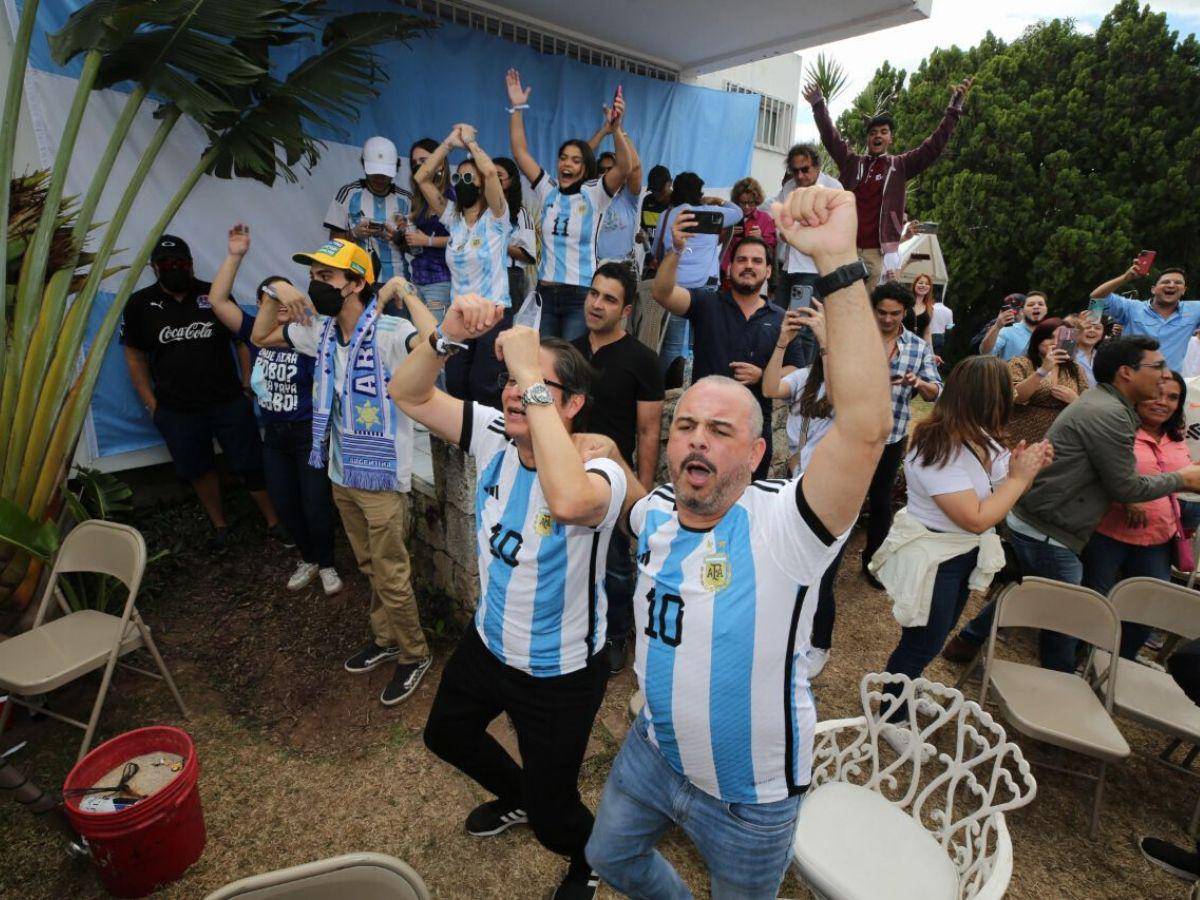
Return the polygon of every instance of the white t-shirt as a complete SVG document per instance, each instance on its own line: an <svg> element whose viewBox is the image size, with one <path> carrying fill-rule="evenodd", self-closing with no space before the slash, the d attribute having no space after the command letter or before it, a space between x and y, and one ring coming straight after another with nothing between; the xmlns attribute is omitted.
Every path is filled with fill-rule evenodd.
<svg viewBox="0 0 1200 900"><path fill-rule="evenodd" d="M801 474L807 469L816 446L829 430L834 417L806 419L800 412L799 401L810 371L809 366L792 372L782 378L780 384L789 390L789 412L785 427L789 445L789 453L794 455L799 449L800 457L795 474ZM818 389L817 399L825 396L825 386L823 382Z"/></svg>
<svg viewBox="0 0 1200 900"><path fill-rule="evenodd" d="M803 273L814 274L819 273L816 265L810 256L802 253L793 247L780 235L777 245L780 249L781 262L789 274L799 274ZM841 190L842 186L839 180L821 171L817 178L816 185ZM788 195L797 188L794 179L789 179L776 196L775 201L783 203Z"/></svg>
<svg viewBox="0 0 1200 900"><path fill-rule="evenodd" d="M335 327L337 343L334 358L334 394L329 421L330 444L329 451L329 476L332 483L345 486L341 468L341 393L346 377L349 343L343 343L340 329ZM418 332L411 322L396 316L382 315L377 318L375 344L383 364L384 372L389 376L409 353L408 340ZM408 492L411 487L413 436L412 420L393 405L392 412L396 416L395 439L397 466L397 483L400 491ZM317 357L320 339L327 317L317 315L307 324L289 323L284 330L285 339L297 351L308 356ZM391 405L391 401L385 392L380 402Z"/></svg>
<svg viewBox="0 0 1200 900"><path fill-rule="evenodd" d="M994 445L991 473L986 472L980 462L972 452L962 447L948 459L944 466L933 468L925 466L916 460L915 451L909 451L904 462L908 493L907 508L909 513L928 529L942 532L969 533L953 523L937 505L933 498L939 495L951 494L973 489L980 501L989 496L997 485L1007 477L1010 457L1010 452Z"/></svg>
<svg viewBox="0 0 1200 900"><path fill-rule="evenodd" d="M943 334L954 327L954 319L952 310L941 302L936 302L931 317L930 331L931 335Z"/></svg>
<svg viewBox="0 0 1200 900"><path fill-rule="evenodd" d="M1200 340L1193 335L1188 341L1186 353L1181 373L1184 378L1191 378L1200 375Z"/></svg>

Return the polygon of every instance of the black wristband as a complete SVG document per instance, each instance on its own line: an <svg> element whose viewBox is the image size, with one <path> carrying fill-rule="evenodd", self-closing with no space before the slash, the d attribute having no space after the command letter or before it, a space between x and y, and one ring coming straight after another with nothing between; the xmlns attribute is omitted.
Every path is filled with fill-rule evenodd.
<svg viewBox="0 0 1200 900"><path fill-rule="evenodd" d="M855 282L865 280L870 272L862 261L858 260L852 263L844 265L820 278L813 287L814 296L826 297L851 285Z"/></svg>

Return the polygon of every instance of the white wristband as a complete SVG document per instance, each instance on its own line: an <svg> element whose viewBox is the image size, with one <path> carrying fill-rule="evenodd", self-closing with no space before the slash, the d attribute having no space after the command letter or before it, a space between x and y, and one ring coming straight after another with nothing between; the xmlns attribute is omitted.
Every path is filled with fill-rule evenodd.
<svg viewBox="0 0 1200 900"><path fill-rule="evenodd" d="M530 106L527 102L523 104L518 104L511 107L506 108L506 111L510 114L512 114L519 110L525 110L530 108Z"/></svg>

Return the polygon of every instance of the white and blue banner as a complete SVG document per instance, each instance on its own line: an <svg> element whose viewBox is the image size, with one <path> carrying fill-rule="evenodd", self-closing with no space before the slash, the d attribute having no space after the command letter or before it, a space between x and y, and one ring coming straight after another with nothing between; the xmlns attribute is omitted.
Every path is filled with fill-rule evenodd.
<svg viewBox="0 0 1200 900"><path fill-rule="evenodd" d="M646 78L542 53L465 27L446 23L408 45L396 43L379 48L390 80L380 86L380 96L344 123L346 134L318 134L328 145L318 166L294 185L279 179L271 189L254 181L202 178L168 229L191 245L197 277L209 280L225 255L226 231L235 220L249 224L253 243L234 290L243 305L253 304L252 288L267 275L282 274L303 285L308 273L290 260L293 253L316 247L328 236L321 223L330 201L340 186L361 176L360 149L366 138L378 134L392 138L404 158L412 142L426 136L440 141L457 121L476 125L482 145L494 156L510 156L504 72L515 65L532 92L525 118L531 150L542 165L552 169L559 144L568 137L590 138L600 122L602 107L622 84L628 110L625 126L637 145L645 171L659 162L674 172L694 170L710 185L730 185L750 171L759 97ZM81 454L115 469L165 458L160 438L130 386L121 349L115 340L107 353ZM46 40L81 3L70 0L41 0L25 92L42 166L51 165L75 89L78 63L63 70L51 61ZM184 118L175 128L137 200L117 245L127 250L112 262L126 261L205 148L207 141L199 126ZM119 89L93 93L67 178L66 194L84 194L126 97ZM95 220L101 222L110 215L155 129L154 103L145 103L118 158ZM273 59L285 73L313 48L297 44L278 49ZM88 330L91 335L114 295L99 296ZM344 1L345 10L397 9L396 4ZM4 0L14 30L21 3ZM403 159L399 181L408 181L408 163ZM114 292L120 275L104 285ZM149 269L140 284L152 282Z"/></svg>

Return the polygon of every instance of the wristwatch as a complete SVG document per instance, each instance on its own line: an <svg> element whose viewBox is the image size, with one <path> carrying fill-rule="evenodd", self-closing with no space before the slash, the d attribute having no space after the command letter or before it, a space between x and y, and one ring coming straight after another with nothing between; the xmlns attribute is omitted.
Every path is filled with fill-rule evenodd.
<svg viewBox="0 0 1200 900"><path fill-rule="evenodd" d="M540 382L533 384L523 392L521 399L524 406L548 406L553 404L553 398L545 384Z"/></svg>
<svg viewBox="0 0 1200 900"><path fill-rule="evenodd" d="M820 278L813 286L814 295L826 297L851 285L855 282L865 280L870 272L860 259L852 263L844 265Z"/></svg>
<svg viewBox="0 0 1200 900"><path fill-rule="evenodd" d="M448 357L462 350L467 349L467 344L454 341L447 338L443 335L440 326L435 331L430 334L429 342L436 355L443 358Z"/></svg>

